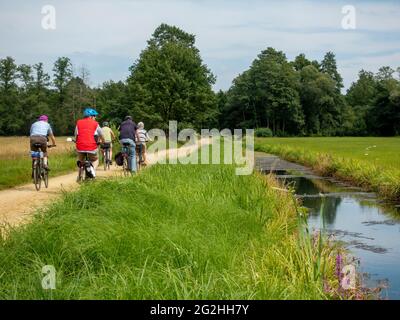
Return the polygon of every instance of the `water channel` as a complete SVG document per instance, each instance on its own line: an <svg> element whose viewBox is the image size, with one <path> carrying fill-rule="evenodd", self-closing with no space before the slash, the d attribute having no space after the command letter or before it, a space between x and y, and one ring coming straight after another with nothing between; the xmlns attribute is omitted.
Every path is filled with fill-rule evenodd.
<svg viewBox="0 0 400 320"><path fill-rule="evenodd" d="M344 243L351 253L360 263L358 270L363 274L363 281L365 286L373 288L378 287L384 287L381 293L381 299L393 299L400 300L400 207L393 204L384 203L373 193L369 193L334 179L318 176L310 170L302 166L282 160L274 156L257 156L256 165L259 170L267 174L272 172L287 185L293 187L297 196L302 199L302 205L308 209L309 213L308 221L310 229L323 230L330 235L334 235L336 239Z"/></svg>

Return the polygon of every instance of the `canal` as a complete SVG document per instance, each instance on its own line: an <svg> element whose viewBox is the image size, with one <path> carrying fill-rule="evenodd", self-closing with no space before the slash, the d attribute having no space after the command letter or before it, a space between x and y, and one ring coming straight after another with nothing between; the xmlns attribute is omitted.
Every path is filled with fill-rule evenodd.
<svg viewBox="0 0 400 320"><path fill-rule="evenodd" d="M393 299L400 300L400 208L392 204L384 203L374 193L370 193L331 178L325 178L317 175L311 170L305 167L279 159L278 157L258 154L256 160L256 167L265 174L273 172L278 179L294 189L297 197L302 200L302 205L307 208L309 212L308 223L311 230L323 230L326 234L334 236L336 240L343 242L350 252L359 262L358 270L362 275L364 285L371 288L379 287L383 288L381 294L382 299Z"/></svg>

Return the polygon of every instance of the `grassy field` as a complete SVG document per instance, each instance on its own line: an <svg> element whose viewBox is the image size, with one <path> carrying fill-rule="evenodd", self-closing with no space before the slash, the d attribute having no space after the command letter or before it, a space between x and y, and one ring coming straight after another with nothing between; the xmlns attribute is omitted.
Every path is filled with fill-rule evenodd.
<svg viewBox="0 0 400 320"><path fill-rule="evenodd" d="M118 179L86 185L78 192L64 195L64 199L37 216L31 224L9 231L7 239L0 243L0 299L236 299L325 299L333 297L323 289L323 281L331 287L338 286L334 275L335 261L334 249L299 231L299 220L291 195L273 189L274 181L260 175L236 176L233 166L211 165L156 165L134 178ZM43 290L41 286L43 265L53 265L57 271L57 290Z"/></svg>
<svg viewBox="0 0 400 320"><path fill-rule="evenodd" d="M255 150L273 153L279 155L288 160L296 161L312 167L323 175L334 176L349 181L366 188L377 192L384 197L394 200L400 200L400 138L384 138L376 137L360 138L357 137L353 138L256 138Z"/></svg>
<svg viewBox="0 0 400 320"><path fill-rule="evenodd" d="M1 147L0 152L0 190L5 189L31 181L31 162L29 141L29 137L0 137L0 143ZM57 137L57 147L49 150L49 162L51 169L50 175L53 176L59 175L75 169L76 163L74 150L75 144L66 142L66 137Z"/></svg>

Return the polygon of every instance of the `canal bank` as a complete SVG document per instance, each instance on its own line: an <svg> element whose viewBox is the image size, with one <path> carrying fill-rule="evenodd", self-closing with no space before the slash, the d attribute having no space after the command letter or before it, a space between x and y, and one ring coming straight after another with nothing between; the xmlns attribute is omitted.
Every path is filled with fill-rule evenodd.
<svg viewBox="0 0 400 320"><path fill-rule="evenodd" d="M374 193L365 192L361 189L331 178L325 178L316 174L310 169L300 165L280 159L279 157L265 154L256 153L256 168L264 174L274 173L284 184L293 188L298 198L302 200L302 205L308 209L309 213L308 222L310 229L323 230L326 234L331 235L338 241L342 242L359 263L359 270L362 274L364 285L371 288L382 287L382 299L400 299L400 212L399 208L381 201Z"/></svg>

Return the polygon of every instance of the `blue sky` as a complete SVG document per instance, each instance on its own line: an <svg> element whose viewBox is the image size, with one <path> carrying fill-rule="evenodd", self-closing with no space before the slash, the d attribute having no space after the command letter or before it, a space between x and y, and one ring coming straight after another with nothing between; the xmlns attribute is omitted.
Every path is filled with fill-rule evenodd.
<svg viewBox="0 0 400 320"><path fill-rule="evenodd" d="M44 62L49 74L56 57L67 56L71 58L77 73L81 65L89 69L91 85L96 86L107 80L124 80L128 74L128 68L138 57L155 28L162 22L173 24L196 35L197 45L205 62L217 77L216 89L228 89L234 77L248 68L259 52L270 46L285 52L290 60L300 53L305 53L308 58L321 60L327 50L336 53L339 70L344 78L346 88L355 80L360 69L375 71L381 66L386 65L396 68L400 66L400 1L363 1L359 0L333 1L295 0L291 1L231 0L116 0L112 1L98 0L16 0L10 1L0 0L0 57L13 56L18 64ZM41 10L43 5L53 5L56 10L56 30L44 30L41 26L42 15ZM355 30L344 30L341 26L343 5L353 5L356 10L357 26Z"/></svg>

